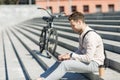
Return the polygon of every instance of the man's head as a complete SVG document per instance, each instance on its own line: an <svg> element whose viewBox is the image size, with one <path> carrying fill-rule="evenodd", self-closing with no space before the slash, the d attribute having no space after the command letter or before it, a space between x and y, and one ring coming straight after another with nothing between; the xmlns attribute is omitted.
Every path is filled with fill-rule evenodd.
<svg viewBox="0 0 120 80"><path fill-rule="evenodd" d="M73 12L68 18L68 19L70 22L72 29L76 32L80 34L81 34L86 26L85 27L84 15L80 12Z"/></svg>
<svg viewBox="0 0 120 80"><path fill-rule="evenodd" d="M68 20L71 21L72 20L76 21L80 20L84 22L84 15L80 12L74 12L69 16Z"/></svg>

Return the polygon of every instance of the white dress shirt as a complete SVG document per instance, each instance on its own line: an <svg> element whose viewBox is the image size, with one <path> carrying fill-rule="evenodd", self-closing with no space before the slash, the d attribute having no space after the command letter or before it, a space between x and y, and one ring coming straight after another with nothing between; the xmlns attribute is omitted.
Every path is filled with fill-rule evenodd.
<svg viewBox="0 0 120 80"><path fill-rule="evenodd" d="M75 52L73 52L72 57L73 59L78 60L84 62L90 63L92 61L96 61L99 65L103 65L105 57L104 54L104 48L102 39L96 32L92 31L91 31L88 33L87 34L84 38L83 45L82 43L82 39L84 35L88 30L92 30L93 29L87 26L80 36L79 37L79 47L77 51Z"/></svg>

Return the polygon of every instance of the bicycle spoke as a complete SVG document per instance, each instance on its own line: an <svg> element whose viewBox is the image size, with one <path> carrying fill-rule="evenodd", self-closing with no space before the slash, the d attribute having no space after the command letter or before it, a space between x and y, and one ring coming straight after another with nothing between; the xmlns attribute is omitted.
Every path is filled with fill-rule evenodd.
<svg viewBox="0 0 120 80"><path fill-rule="evenodd" d="M57 42L57 34L55 30L56 29L52 29L49 36L48 47L48 51L53 54L55 53Z"/></svg>

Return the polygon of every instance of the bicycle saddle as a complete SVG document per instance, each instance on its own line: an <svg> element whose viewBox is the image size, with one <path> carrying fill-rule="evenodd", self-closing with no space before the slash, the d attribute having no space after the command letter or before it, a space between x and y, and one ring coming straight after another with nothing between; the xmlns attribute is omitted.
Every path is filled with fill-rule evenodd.
<svg viewBox="0 0 120 80"><path fill-rule="evenodd" d="M42 18L43 20L47 22L51 22L52 20L52 18L50 17L46 17L46 16Z"/></svg>

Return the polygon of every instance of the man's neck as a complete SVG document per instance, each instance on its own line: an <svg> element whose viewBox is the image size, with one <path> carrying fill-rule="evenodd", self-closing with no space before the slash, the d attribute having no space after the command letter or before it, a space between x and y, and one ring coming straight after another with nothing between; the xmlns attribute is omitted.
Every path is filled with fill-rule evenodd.
<svg viewBox="0 0 120 80"><path fill-rule="evenodd" d="M82 34L87 26L86 24L83 24L83 26L81 30L79 32L80 36Z"/></svg>

